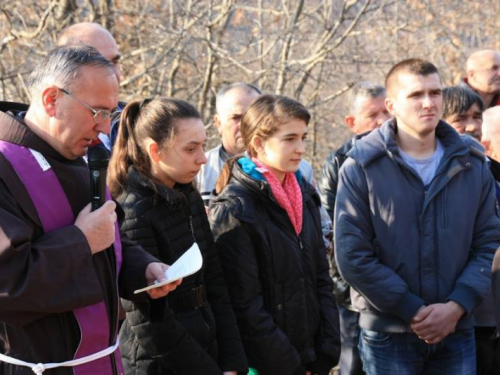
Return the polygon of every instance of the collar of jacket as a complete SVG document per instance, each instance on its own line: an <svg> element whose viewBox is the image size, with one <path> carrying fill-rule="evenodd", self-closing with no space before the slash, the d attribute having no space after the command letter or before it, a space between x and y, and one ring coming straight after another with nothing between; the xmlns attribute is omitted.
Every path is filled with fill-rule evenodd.
<svg viewBox="0 0 500 375"><path fill-rule="evenodd" d="M397 124L394 118L384 123L381 128L375 130L355 143L354 147L348 152L348 156L356 160L361 166L366 167L374 161L383 156L387 156L401 162L399 150L396 142ZM448 124L441 120L436 127L436 135L445 149L445 153L442 158L446 160L455 157L460 157L460 162L465 167L469 161L471 155L479 158L485 161L484 149L480 144L469 136L461 136Z"/></svg>
<svg viewBox="0 0 500 375"><path fill-rule="evenodd" d="M259 172L257 167L253 161L247 157L240 157L234 165L232 172L232 178L236 179L240 183L248 188L252 191L260 195L264 192L266 197L276 204L277 204L273 196L269 185L262 174ZM295 174L301 190L304 202L316 193L316 190L308 183L302 177L300 170L296 170Z"/></svg>
<svg viewBox="0 0 500 375"><path fill-rule="evenodd" d="M186 202L185 194L187 194L194 189L192 184L176 184L173 189L171 189L162 184L150 180L139 172L132 166L129 167L126 185L126 190L131 190L142 191L145 195L152 196L155 198L159 198L163 200L174 209L182 207Z"/></svg>
<svg viewBox="0 0 500 375"><path fill-rule="evenodd" d="M441 120L436 127L436 135L445 149L445 153L436 173L436 177L432 181L429 189L425 195L423 210L427 207L434 198L448 183L457 173L472 168L471 157L475 157L481 160L482 164L486 162L483 148L479 143L469 136L461 136L449 125ZM423 185L418 175L410 168L406 164L402 159L400 155L395 136L397 129L397 125L395 119L391 119L385 123L380 129L377 129L365 137L357 141L354 148L347 155L357 161L363 168L367 168L373 162L382 157L388 157L400 165L410 173L415 176L415 181Z"/></svg>
<svg viewBox="0 0 500 375"><path fill-rule="evenodd" d="M245 156L238 159L237 163L241 166L242 170L248 175L252 177L253 179L258 180L265 181L265 179L263 175L258 169L257 165L249 158ZM302 176L302 175L299 169L295 173L298 182L300 183Z"/></svg>

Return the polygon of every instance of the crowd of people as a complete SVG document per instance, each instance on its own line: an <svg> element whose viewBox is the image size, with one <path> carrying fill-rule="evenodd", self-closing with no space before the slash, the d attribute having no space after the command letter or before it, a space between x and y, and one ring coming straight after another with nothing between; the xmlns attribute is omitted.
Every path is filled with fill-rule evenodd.
<svg viewBox="0 0 500 375"><path fill-rule="evenodd" d="M79 23L64 29L55 48L36 65L29 79L30 104L0 102L0 374L107 375L115 374L246 375L328 375L337 364L341 375L500 374L499 330L500 318L500 209L500 52L484 49L469 55L462 84L444 88L438 69L430 62L417 58L400 61L388 71L384 84L360 81L352 90L345 122L355 135L326 159L316 184L311 165L303 159L311 114L305 106L292 98L264 93L254 84L234 81L217 92L214 124L220 136L220 145L205 153L206 133L200 114L190 103L176 98L154 97L119 103L120 53L112 34L95 23ZM106 202L100 208L91 209L91 183L87 155L90 148L101 148L108 157ZM165 270L195 244L200 250L204 265L197 273L135 295L136 290L165 280Z"/></svg>

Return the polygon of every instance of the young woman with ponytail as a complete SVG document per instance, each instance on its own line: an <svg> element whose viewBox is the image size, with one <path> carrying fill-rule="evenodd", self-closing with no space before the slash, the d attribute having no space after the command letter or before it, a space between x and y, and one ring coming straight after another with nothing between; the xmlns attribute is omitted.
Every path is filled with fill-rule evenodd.
<svg viewBox="0 0 500 375"><path fill-rule="evenodd" d="M305 152L305 140L310 116L306 108L296 101L282 96L263 95L253 102L243 116L240 129L248 155L230 160L225 166L216 186L216 195L211 203L209 211L211 225L223 265L232 303L236 314L251 372L263 375L297 375L312 374L327 375L338 361L340 350L338 314L322 235L319 209L320 201L316 190L301 177L298 167Z"/></svg>
<svg viewBox="0 0 500 375"><path fill-rule="evenodd" d="M122 206L125 212L125 220L121 226L122 231L163 262L171 264L196 242L203 255L203 266L200 271L184 279L176 291L159 300L153 300L146 297L139 303L123 301L127 317L120 331L120 346L126 374L178 374L193 375L220 374L235 375L239 371L246 371L247 365L235 319L231 306L217 251L209 227L203 202L192 183L201 166L206 160L203 149L206 137L205 129L195 108L188 103L180 100L165 98L156 98L130 102L125 108L122 114L119 132L108 171L108 182L112 194Z"/></svg>

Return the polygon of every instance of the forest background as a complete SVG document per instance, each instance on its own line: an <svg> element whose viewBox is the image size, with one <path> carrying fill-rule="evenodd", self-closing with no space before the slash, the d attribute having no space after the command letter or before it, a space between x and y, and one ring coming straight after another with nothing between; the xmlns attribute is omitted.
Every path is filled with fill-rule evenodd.
<svg viewBox="0 0 500 375"><path fill-rule="evenodd" d="M170 96L187 100L196 106L201 113L209 135L208 150L218 142L212 120L215 110L215 95L222 86L237 81L253 82L266 92L287 95L304 103L312 113L306 159L318 170L329 153L340 146L351 134L342 121L347 112L350 90L355 83L367 80L383 84L384 76L393 64L405 58L418 57L430 60L439 68L445 85L455 84L463 77L466 58L474 50L486 48L500 49L500 1L406 0L219 0L0 0L0 100L30 102L26 87L27 77L35 65L54 45L61 30L70 24L84 21L97 22L111 31L120 46L122 67L121 100L157 95Z"/></svg>

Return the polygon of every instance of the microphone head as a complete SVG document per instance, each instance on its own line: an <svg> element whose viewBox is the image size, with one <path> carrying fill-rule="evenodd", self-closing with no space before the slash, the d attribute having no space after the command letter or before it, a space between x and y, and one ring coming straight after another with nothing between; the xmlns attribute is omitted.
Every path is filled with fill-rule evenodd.
<svg viewBox="0 0 500 375"><path fill-rule="evenodd" d="M88 148L88 161L89 169L98 169L107 168L109 161L109 154L106 148L101 144Z"/></svg>

